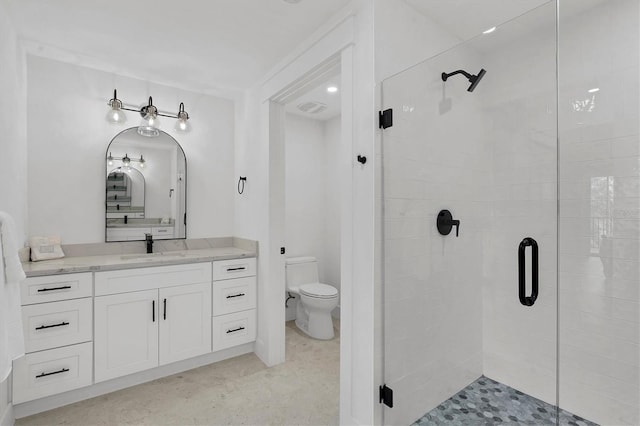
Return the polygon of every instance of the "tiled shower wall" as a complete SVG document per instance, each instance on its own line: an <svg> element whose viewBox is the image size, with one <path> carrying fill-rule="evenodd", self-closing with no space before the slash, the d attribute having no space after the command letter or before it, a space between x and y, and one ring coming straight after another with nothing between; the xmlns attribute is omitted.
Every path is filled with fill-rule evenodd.
<svg viewBox="0 0 640 426"><path fill-rule="evenodd" d="M484 35L474 42L483 51L482 62L488 73L473 94L481 99L481 113L488 125L484 138L491 151L491 183L486 190L491 207L492 218L485 231L485 262L483 270L483 371L486 376L554 405L556 401L556 306L557 294L556 263L557 243L556 238L557 224L556 177L557 173L555 5L551 2L499 27L494 33ZM518 246L525 237L535 238L539 248L539 294L534 306L523 306L518 299ZM531 257L527 248L525 259L527 267L531 267ZM525 276L530 289L531 274L529 268Z"/></svg>
<svg viewBox="0 0 640 426"><path fill-rule="evenodd" d="M640 4L637 0L608 1L573 15L582 0L561 0L559 67L560 194L559 255L560 309L560 407L604 425L640 425L640 349L640 180L639 101Z"/></svg>
<svg viewBox="0 0 640 426"><path fill-rule="evenodd" d="M478 99L467 95L461 80L452 80L444 93L440 74L468 61L468 54L458 51L418 66L384 82L383 103L394 110L394 126L385 130L383 144L384 202L384 233L385 360L387 385L394 390L394 408L385 411L385 424L409 424L482 374L482 305L483 229L488 222L489 206L482 191L489 179L489 151L478 137L484 133L485 122L478 113ZM449 209L460 222L460 237L455 237L455 230L445 238L436 230L436 216L441 209ZM473 68L480 67L480 62L473 62Z"/></svg>

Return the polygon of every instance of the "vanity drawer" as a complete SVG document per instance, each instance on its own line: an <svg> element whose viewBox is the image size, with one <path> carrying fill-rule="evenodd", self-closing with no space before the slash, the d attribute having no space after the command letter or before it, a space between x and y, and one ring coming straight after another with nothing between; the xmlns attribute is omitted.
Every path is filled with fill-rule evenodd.
<svg viewBox="0 0 640 426"><path fill-rule="evenodd" d="M223 280L257 275L256 274L256 258L244 258L240 259L236 259L220 261L213 261L213 280Z"/></svg>
<svg viewBox="0 0 640 426"><path fill-rule="evenodd" d="M152 227L151 232L154 239L170 239L174 238L174 227Z"/></svg>
<svg viewBox="0 0 640 426"><path fill-rule="evenodd" d="M88 273L66 274L38 277L30 277L21 283L21 293L22 305L27 305L48 302L88 297L92 296L92 273Z"/></svg>
<svg viewBox="0 0 640 426"><path fill-rule="evenodd" d="M14 361L13 366L13 404L20 403L60 393L92 384L92 342L80 344L28 354Z"/></svg>
<svg viewBox="0 0 640 426"><path fill-rule="evenodd" d="M54 302L50 303L33 305L23 307L22 314L26 349L27 353L85 342L92 340L92 314L93 310L92 298L84 298L75 300Z"/></svg>
<svg viewBox="0 0 640 426"><path fill-rule="evenodd" d="M211 282L211 262L198 263L129 269L98 272L95 273L95 295L99 296L162 288L181 285Z"/></svg>
<svg viewBox="0 0 640 426"><path fill-rule="evenodd" d="M256 309L220 316L212 317L212 324L213 333L212 340L212 351L216 351L232 347L238 345L255 341L256 337Z"/></svg>
<svg viewBox="0 0 640 426"><path fill-rule="evenodd" d="M248 310L256 308L256 277L253 276L213 282L213 301L212 310L213 316L225 315L236 312Z"/></svg>

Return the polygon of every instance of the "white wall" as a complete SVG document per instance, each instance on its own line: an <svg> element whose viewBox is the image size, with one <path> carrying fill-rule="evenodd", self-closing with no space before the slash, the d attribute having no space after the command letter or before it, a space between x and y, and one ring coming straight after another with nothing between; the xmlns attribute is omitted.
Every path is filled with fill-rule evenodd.
<svg viewBox="0 0 640 426"><path fill-rule="evenodd" d="M13 25L9 20L4 6L0 1L0 65L0 110L0 128L2 132L0 139L0 149L2 161L0 168L0 210L8 213L14 218L17 228L18 245L22 246L26 238L27 228L27 199L26 194L27 186L25 173L26 165L26 101L24 67L24 56L22 50L18 47L16 34ZM12 422L11 413L8 409L10 401L9 380L0 383L0 422Z"/></svg>
<svg viewBox="0 0 640 426"><path fill-rule="evenodd" d="M286 114L285 142L286 182L285 243L287 250L287 257L306 256L315 256L318 260L319 281L340 288L340 181L338 169L338 162L340 139L340 117L325 121L316 120L292 114ZM295 319L296 298L288 301L287 320Z"/></svg>
<svg viewBox="0 0 640 426"><path fill-rule="evenodd" d="M325 166L324 174L325 184L325 192L323 208L324 218L325 249L322 269L324 282L332 285L340 290L341 281L340 272L340 258L341 254L340 239L340 210L341 206L340 194L343 183L340 176L339 163L341 144L341 120L339 116L324 122Z"/></svg>
<svg viewBox="0 0 640 426"><path fill-rule="evenodd" d="M324 227L324 201L326 188L325 179L325 173L326 165L323 122L287 113L285 124L285 143L286 183L285 242L287 249L286 257L307 256L313 256L317 258L320 266L319 272L320 280L324 279L325 238Z"/></svg>
<svg viewBox="0 0 640 426"><path fill-rule="evenodd" d="M311 119L287 113L286 120L286 237L287 257L304 256L313 256L318 259L320 281L340 288L340 202L339 198L340 184L337 168L337 151L340 141L340 117L325 121Z"/></svg>
<svg viewBox="0 0 640 426"><path fill-rule="evenodd" d="M105 120L107 103L115 87L122 102L140 105L152 94L154 103L161 111L174 112L182 101L190 115L193 129L189 134L177 134L173 128L175 120L161 117L161 129L174 136L183 147L187 160L187 237L192 238L228 236L233 234L234 195L236 179L233 166L234 150L234 106L232 101L120 76L76 65L30 55L27 59L28 109L28 167L29 235L60 235L65 244L100 242L104 240L104 159L106 147L114 136L121 130L139 125L139 117L134 113L128 113L128 122L122 125L112 125Z"/></svg>

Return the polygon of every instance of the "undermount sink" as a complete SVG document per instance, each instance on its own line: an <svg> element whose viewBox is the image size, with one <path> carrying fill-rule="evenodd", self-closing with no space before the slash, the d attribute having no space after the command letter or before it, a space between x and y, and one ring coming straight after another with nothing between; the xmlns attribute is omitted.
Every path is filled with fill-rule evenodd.
<svg viewBox="0 0 640 426"><path fill-rule="evenodd" d="M145 260L150 261L158 257L168 258L175 257L181 257L179 258L185 257L186 254L183 252L176 252L170 253L172 252L166 253L159 252L157 253L141 254L137 254L123 255L119 257L123 260Z"/></svg>
<svg viewBox="0 0 640 426"><path fill-rule="evenodd" d="M151 260L155 257L162 256L162 253L150 253L148 254L139 254L123 255L119 257L123 260L142 260L146 259Z"/></svg>

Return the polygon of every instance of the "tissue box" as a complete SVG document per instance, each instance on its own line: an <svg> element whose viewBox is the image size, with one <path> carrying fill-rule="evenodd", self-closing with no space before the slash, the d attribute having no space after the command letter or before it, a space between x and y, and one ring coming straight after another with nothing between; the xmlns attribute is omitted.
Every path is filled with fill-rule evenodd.
<svg viewBox="0 0 640 426"><path fill-rule="evenodd" d="M31 237L29 240L29 244L31 248L31 261L37 261L55 259L65 257L60 245L60 236L51 236L49 237Z"/></svg>

